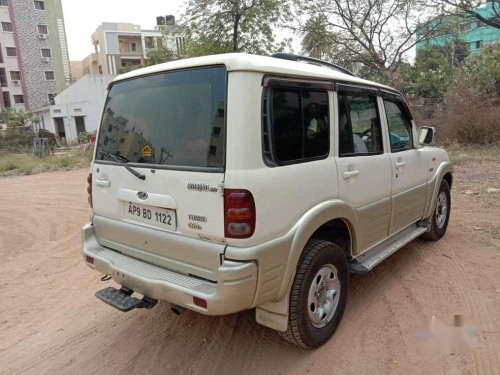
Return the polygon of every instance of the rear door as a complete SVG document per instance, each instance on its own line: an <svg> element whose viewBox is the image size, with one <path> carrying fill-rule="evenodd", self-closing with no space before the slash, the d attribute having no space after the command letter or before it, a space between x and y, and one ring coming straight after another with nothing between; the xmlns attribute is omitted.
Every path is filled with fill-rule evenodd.
<svg viewBox="0 0 500 375"><path fill-rule="evenodd" d="M212 279L224 248L224 228L222 188L225 164L225 145L226 69L220 66L159 73L117 82L110 88L103 115L93 167L93 190L94 226L100 243L128 254L173 269ZM210 243L200 247L194 239L203 239Z"/></svg>
<svg viewBox="0 0 500 375"><path fill-rule="evenodd" d="M386 95L383 100L385 115L385 119L387 123L392 171L392 209L390 229L389 234L393 234L417 221L422 217L427 195L427 162L424 153L420 150L415 148L413 142L413 126L411 116L405 104L400 97L392 95Z"/></svg>
<svg viewBox="0 0 500 375"><path fill-rule="evenodd" d="M338 93L339 118L338 123L339 154L338 165L339 197L351 206L355 208L358 218L357 252L360 253L386 238L390 221L391 205L390 201L391 185L391 167L389 154L384 151L384 139L379 112L376 92L368 89L346 87Z"/></svg>

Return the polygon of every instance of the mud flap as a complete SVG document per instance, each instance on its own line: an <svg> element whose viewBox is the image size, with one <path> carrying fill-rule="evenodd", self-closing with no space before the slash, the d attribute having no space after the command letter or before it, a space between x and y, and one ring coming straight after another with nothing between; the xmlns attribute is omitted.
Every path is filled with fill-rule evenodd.
<svg viewBox="0 0 500 375"><path fill-rule="evenodd" d="M288 306L288 299L286 298L279 302L273 302L267 303L256 308L256 319L257 323L272 329L283 332L287 330L288 320L288 313L284 314L274 311L267 310L267 308L271 307L278 307L276 306L270 306L272 305L281 304L284 300ZM276 310L282 310L280 307Z"/></svg>
<svg viewBox="0 0 500 375"><path fill-rule="evenodd" d="M289 283L286 294L281 300L277 301L268 302L257 307L256 308L256 319L257 323L272 329L283 332L287 331L288 325L289 303L289 296L292 284L295 277L295 272L293 272L292 276Z"/></svg>

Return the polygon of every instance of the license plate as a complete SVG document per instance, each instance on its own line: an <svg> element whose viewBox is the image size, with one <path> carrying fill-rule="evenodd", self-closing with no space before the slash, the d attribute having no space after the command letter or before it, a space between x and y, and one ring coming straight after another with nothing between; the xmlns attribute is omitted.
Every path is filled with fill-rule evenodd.
<svg viewBox="0 0 500 375"><path fill-rule="evenodd" d="M176 218L174 210L163 208L144 205L129 202L125 206L125 216L129 219L150 225L156 227L169 230L176 230Z"/></svg>

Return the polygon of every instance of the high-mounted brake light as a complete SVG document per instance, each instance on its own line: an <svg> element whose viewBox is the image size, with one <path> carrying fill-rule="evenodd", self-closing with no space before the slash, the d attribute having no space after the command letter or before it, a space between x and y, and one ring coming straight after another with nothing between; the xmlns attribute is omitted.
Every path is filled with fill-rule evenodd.
<svg viewBox="0 0 500 375"><path fill-rule="evenodd" d="M254 200L252 195L248 190L240 189L224 189L224 211L225 233L225 238L247 238L252 236L255 230L256 220L256 213Z"/></svg>
<svg viewBox="0 0 500 375"><path fill-rule="evenodd" d="M87 178L87 188L88 198L88 202L91 208L93 207L92 196L92 173L90 173Z"/></svg>

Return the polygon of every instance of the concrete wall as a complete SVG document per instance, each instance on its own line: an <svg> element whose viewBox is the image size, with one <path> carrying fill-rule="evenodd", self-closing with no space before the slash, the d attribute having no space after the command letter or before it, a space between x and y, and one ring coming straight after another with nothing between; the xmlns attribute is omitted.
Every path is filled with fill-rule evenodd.
<svg viewBox="0 0 500 375"><path fill-rule="evenodd" d="M65 89L70 83L70 68L69 57L62 6L61 4L61 0L44 0L45 2L49 32L49 41L52 51L53 59L52 63L54 67L56 82L56 93L58 93Z"/></svg>

